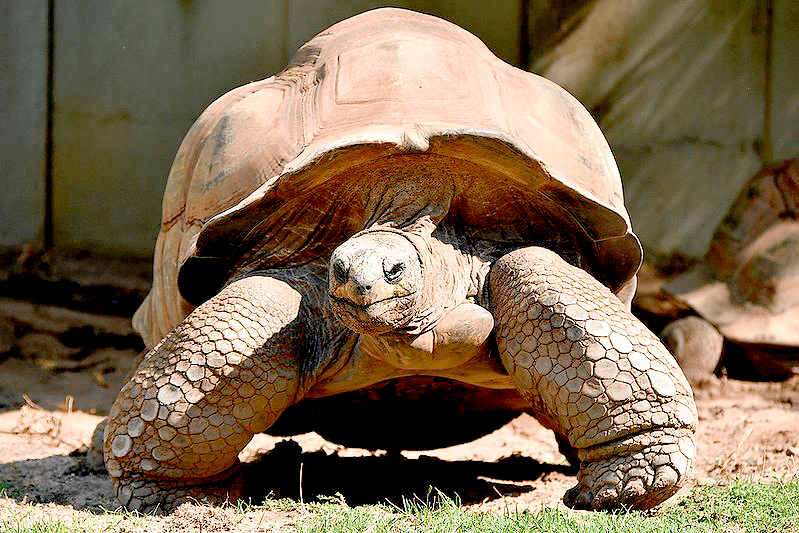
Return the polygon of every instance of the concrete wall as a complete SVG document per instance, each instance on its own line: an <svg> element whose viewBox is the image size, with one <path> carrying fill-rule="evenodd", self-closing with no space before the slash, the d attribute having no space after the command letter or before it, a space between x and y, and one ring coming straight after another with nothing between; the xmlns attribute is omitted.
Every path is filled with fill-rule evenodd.
<svg viewBox="0 0 799 533"><path fill-rule="evenodd" d="M48 4L47 0L3 0L0 11L0 247L45 242L47 212L53 216L50 235L56 247L149 256L158 229L161 197L169 167L180 142L192 122L211 101L231 88L279 71L302 43L332 23L383 3L370 0L167 0L153 1L53 0L53 119L47 122ZM765 162L799 155L799 83L795 65L799 52L799 4L794 0L676 0L664 3L639 0L401 0L392 4L442 16L478 34L498 56L518 65L531 47L534 69L557 81L577 95L598 118L619 162L633 225L649 249L661 253L679 252L698 257L703 253L715 227L741 184ZM48 211L46 157L47 124L52 126L51 207Z"/></svg>
<svg viewBox="0 0 799 533"><path fill-rule="evenodd" d="M636 232L651 252L666 255L676 252L695 257L703 257L713 233L742 186L764 163L799 156L799 79L796 60L799 55L799 6L795 0L677 0L662 3L645 0L597 0L575 25L575 29L543 55L534 58L534 69L572 91L595 114L618 160L625 187L625 200Z"/></svg>
<svg viewBox="0 0 799 533"><path fill-rule="evenodd" d="M158 2L84 0L80 2L60 1L55 2L55 88L53 196L53 225L55 246L147 254L152 248L160 220L160 201L169 167L180 142L192 122L212 100L233 87L268 75L280 68L285 59L284 37L285 3L281 0L244 3L221 0Z"/></svg>
<svg viewBox="0 0 799 533"><path fill-rule="evenodd" d="M773 158L778 159L793 157L799 157L799 2L792 0L778 0L774 11L770 85L769 118L768 125L770 129L769 141L771 145Z"/></svg>
<svg viewBox="0 0 799 533"><path fill-rule="evenodd" d="M55 247L140 255L151 254L160 219L160 202L169 167L182 138L193 121L210 102L232 88L279 71L302 43L336 21L383 4L373 0L166 0L147 2L130 0L54 0L54 55L52 137L52 239ZM0 154L2 158L0 247L44 242L45 207L45 159L48 1L40 0L6 0L0 8L1 62ZM514 63L520 59L520 3L485 0L404 0L393 4L443 16L479 34L497 54Z"/></svg>
<svg viewBox="0 0 799 533"><path fill-rule="evenodd" d="M45 171L48 20L47 0L4 0L0 5L0 247L32 242L41 242L44 237L45 211Z"/></svg>

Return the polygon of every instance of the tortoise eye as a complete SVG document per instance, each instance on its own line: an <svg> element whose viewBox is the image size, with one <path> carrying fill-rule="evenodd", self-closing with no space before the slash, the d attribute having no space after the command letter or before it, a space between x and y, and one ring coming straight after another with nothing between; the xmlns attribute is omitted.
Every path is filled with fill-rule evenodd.
<svg viewBox="0 0 799 533"><path fill-rule="evenodd" d="M349 266L346 261L340 258L336 258L333 262L332 267L333 274L336 280L340 283L345 283L349 276Z"/></svg>
<svg viewBox="0 0 799 533"><path fill-rule="evenodd" d="M401 279L405 269L405 264L401 261L394 260L392 261L384 261L383 265L384 277L387 281L391 283L395 283Z"/></svg>

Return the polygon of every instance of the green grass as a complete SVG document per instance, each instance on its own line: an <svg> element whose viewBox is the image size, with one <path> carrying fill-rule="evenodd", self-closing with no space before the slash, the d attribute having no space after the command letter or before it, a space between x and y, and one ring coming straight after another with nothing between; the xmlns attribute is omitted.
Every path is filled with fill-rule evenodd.
<svg viewBox="0 0 799 533"><path fill-rule="evenodd" d="M154 518L138 513L119 510L96 514L85 512L68 512L49 515L47 509L33 504L3 506L0 501L0 533L103 533L139 531L144 532L148 531L148 523ZM7 493L0 488L0 498L8 498Z"/></svg>
<svg viewBox="0 0 799 533"><path fill-rule="evenodd" d="M753 533L799 533L799 481L768 484L739 479L724 487L698 487L685 499L677 504L647 512L627 511L612 513L578 513L559 509L543 508L532 512L509 508L499 513L466 511L457 502L433 490L426 501L408 499L400 506L382 505L348 506L342 497L330 498L321 503L301 503L289 500L268 500L261 505L236 504L233 508L233 519L230 524L231 530L246 517L261 511L289 511L295 516L293 528L279 530L303 533L422 533L556 533L563 532L644 533L675 532L679 533L745 531ZM159 520L166 526L170 517L160 519L132 513L116 512L98 516L87 513L77 513L59 518L48 517L41 507L31 506L0 507L0 533L86 533L124 531L146 531ZM268 524L262 524L267 532L271 529Z"/></svg>
<svg viewBox="0 0 799 533"><path fill-rule="evenodd" d="M737 480L726 488L712 487L703 487L694 490L690 498L680 503L678 510L698 522L722 526L738 525L748 532L778 532L790 533L799 532L799 481L771 484L756 483L743 480Z"/></svg>
<svg viewBox="0 0 799 533"><path fill-rule="evenodd" d="M16 498L19 492L9 487L4 481L0 480L0 498Z"/></svg>
<svg viewBox="0 0 799 533"><path fill-rule="evenodd" d="M95 529L87 529L80 519L74 519L40 518L32 521L26 520L13 521L11 520L0 520L0 531L6 533L92 533Z"/></svg>
<svg viewBox="0 0 799 533"><path fill-rule="evenodd" d="M464 512L457 503L440 494L427 503L409 500L400 509L381 506L349 507L342 503L312 504L308 507L310 514L296 524L299 532L307 533L368 531L372 533L449 533L582 532L640 533L679 532L723 532L730 531L799 533L799 482L768 484L739 480L726 487L699 487L686 499L678 505L648 512L630 511L611 513L576 513L559 509L543 508L535 512L508 509L503 514Z"/></svg>

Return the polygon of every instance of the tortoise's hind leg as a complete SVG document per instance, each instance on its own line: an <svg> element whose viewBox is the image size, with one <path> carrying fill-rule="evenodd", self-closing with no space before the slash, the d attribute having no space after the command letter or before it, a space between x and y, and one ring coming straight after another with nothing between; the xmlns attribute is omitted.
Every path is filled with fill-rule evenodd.
<svg viewBox="0 0 799 533"><path fill-rule="evenodd" d="M567 506L598 509L627 505L638 508L652 507L669 497L683 484L695 454L693 438L697 417L690 386L671 355L658 340L606 287L582 270L566 263L557 254L542 248L530 247L513 251L497 260L490 273L490 299L496 322L496 337L502 361L522 394L531 401L538 419L566 438L577 451L580 462L578 484L563 497Z"/></svg>
<svg viewBox="0 0 799 533"><path fill-rule="evenodd" d="M301 295L286 283L266 276L250 276L231 284L216 296L196 309L146 356L113 404L104 438L105 460L120 502L129 509L150 510L168 510L188 499L223 501L240 495L241 481L237 475L238 455L254 435L267 429L287 407L294 403L300 386L299 350L303 342L299 319Z"/></svg>

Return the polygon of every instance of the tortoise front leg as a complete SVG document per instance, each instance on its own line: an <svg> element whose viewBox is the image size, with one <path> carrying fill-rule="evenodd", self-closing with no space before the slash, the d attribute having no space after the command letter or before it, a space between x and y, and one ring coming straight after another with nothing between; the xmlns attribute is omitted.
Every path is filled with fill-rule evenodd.
<svg viewBox="0 0 799 533"><path fill-rule="evenodd" d="M696 454L693 439L697 416L691 389L672 356L657 339L607 288L581 269L571 266L549 249L531 247L513 251L497 260L490 273L490 299L496 322L496 337L502 361L522 394L532 402L537 418L561 435L576 449L581 462L577 485L565 494L564 502L571 507L600 509L628 505L641 509L651 507L671 496L683 482Z"/></svg>
<svg viewBox="0 0 799 533"><path fill-rule="evenodd" d="M240 495L242 482L237 474L238 454L254 435L267 429L286 408L295 402L300 387L299 352L302 340L298 318L301 302L301 294L282 281L264 276L250 276L231 284L216 296L196 309L145 357L112 406L104 441L105 462L120 501L127 508L140 510L169 509L188 499L208 499L217 503Z"/></svg>

